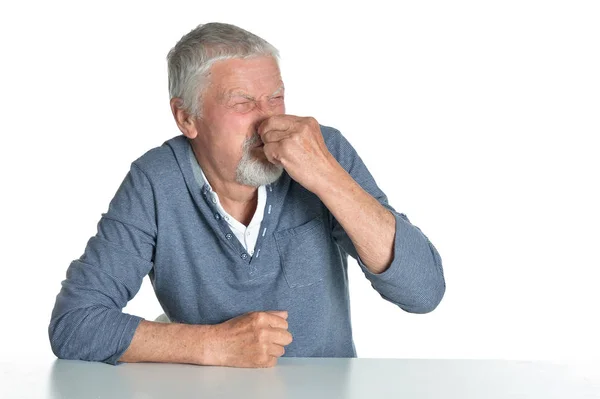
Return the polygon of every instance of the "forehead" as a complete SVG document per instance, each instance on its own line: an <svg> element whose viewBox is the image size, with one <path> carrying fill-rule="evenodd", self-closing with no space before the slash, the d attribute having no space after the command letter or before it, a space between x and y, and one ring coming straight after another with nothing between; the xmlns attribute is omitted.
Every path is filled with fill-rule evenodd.
<svg viewBox="0 0 600 399"><path fill-rule="evenodd" d="M273 57L257 57L248 59L234 59L219 61L214 64L211 68L210 79L211 87L216 90L218 96L225 96L234 94L240 92L258 96L271 93L276 90L282 85L282 81L278 65Z"/></svg>

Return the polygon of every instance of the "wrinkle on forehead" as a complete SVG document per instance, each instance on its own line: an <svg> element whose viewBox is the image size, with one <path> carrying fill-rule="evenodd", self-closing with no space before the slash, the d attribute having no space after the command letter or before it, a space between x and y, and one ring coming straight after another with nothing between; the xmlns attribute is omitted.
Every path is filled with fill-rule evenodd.
<svg viewBox="0 0 600 399"><path fill-rule="evenodd" d="M254 97L255 94L259 97L276 95L278 91L283 90L283 83L279 68L274 60L269 57L264 58L250 59L234 59L221 61L213 65L211 85L218 100L226 100L236 95Z"/></svg>

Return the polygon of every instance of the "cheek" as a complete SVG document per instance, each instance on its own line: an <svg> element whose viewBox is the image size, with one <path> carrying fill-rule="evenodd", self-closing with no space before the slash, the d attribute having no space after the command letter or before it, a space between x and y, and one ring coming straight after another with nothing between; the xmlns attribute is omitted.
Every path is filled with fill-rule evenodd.
<svg viewBox="0 0 600 399"><path fill-rule="evenodd" d="M242 143L248 135L252 120L246 115L237 113L223 112L215 112L210 115L211 122L211 127L214 144L223 154L228 154L227 158L238 157L241 153Z"/></svg>
<svg viewBox="0 0 600 399"><path fill-rule="evenodd" d="M222 135L231 137L232 138L239 135L246 135L253 122L252 115L250 114L243 114L232 112L223 112L218 114L215 114L213 119Z"/></svg>

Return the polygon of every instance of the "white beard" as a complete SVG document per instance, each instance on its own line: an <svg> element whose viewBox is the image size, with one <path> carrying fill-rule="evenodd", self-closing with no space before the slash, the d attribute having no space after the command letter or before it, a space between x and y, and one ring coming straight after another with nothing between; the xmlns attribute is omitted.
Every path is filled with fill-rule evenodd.
<svg viewBox="0 0 600 399"><path fill-rule="evenodd" d="M249 139L246 139L243 144L243 154L236 170L236 181L241 184L256 187L273 183L282 175L284 169L283 166L273 164L265 160L260 159L252 155L251 150L260 140L259 136L256 134Z"/></svg>

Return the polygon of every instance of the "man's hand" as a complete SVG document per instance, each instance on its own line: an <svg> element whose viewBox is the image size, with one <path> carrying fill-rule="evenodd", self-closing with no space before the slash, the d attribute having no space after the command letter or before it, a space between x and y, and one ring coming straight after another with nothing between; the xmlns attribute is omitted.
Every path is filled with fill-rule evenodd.
<svg viewBox="0 0 600 399"><path fill-rule="evenodd" d="M263 368L275 366L279 357L285 353L284 347L292 343L292 336L289 332L287 320L288 315L287 311L269 311L267 312L255 312L247 313L211 327L211 340L207 355L208 364L223 366L253 368L259 367Z"/></svg>
<svg viewBox="0 0 600 399"><path fill-rule="evenodd" d="M257 131L264 144L264 151L268 161L274 164L281 164L292 178L311 192L316 192L320 184L324 183L324 178L340 167L329 151L323 139L318 122L313 117L300 117L289 115L274 115L264 120L258 127Z"/></svg>

